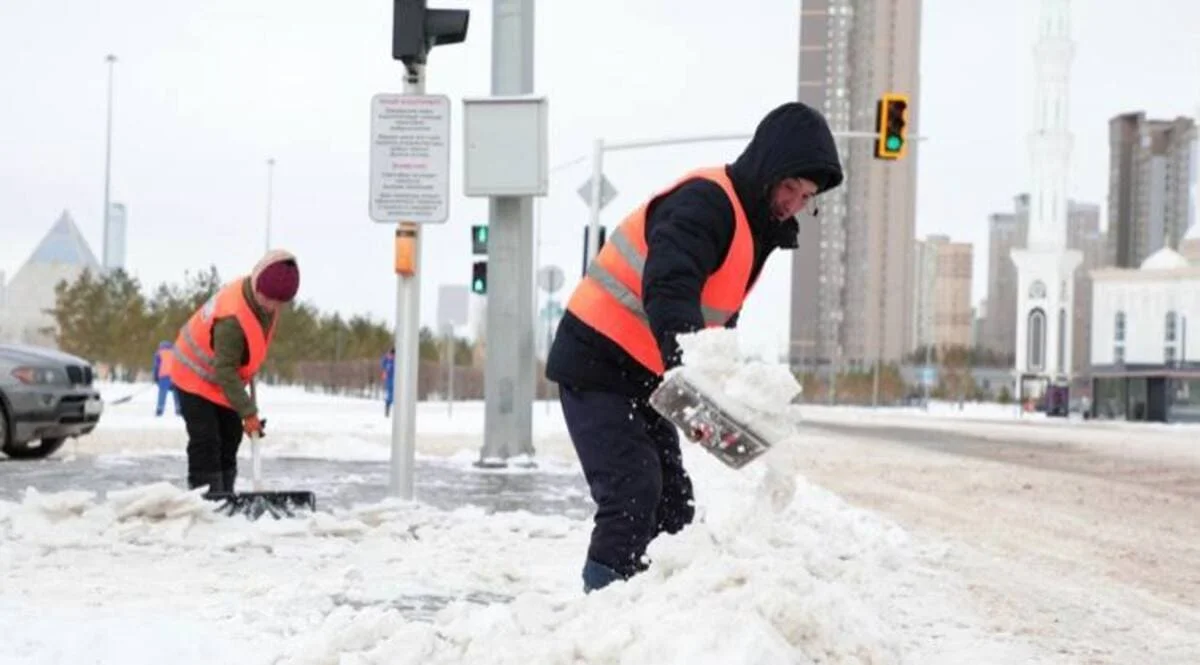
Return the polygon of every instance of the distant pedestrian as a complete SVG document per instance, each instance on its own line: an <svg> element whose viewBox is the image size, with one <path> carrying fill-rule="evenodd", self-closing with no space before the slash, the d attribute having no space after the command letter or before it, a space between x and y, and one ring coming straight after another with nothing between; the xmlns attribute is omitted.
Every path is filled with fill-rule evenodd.
<svg viewBox="0 0 1200 665"><path fill-rule="evenodd" d="M167 393L171 393L173 397L174 413L178 416L181 412L178 393L173 389L171 374L173 354L172 344L168 341L161 341L154 356L153 367L153 379L157 385L158 391L155 415L160 418L164 412Z"/></svg>
<svg viewBox="0 0 1200 665"><path fill-rule="evenodd" d="M389 416L394 399L395 356L395 350L393 346L382 357L380 362L381 372L381 380L384 384L385 398L385 417Z"/></svg>

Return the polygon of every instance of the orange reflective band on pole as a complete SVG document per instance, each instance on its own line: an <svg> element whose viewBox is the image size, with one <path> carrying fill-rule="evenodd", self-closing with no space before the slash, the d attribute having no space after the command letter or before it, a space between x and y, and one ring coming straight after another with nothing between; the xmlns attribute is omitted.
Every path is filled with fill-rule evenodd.
<svg viewBox="0 0 1200 665"><path fill-rule="evenodd" d="M400 224L395 233L395 248L394 267L396 274L409 277L414 276L416 269L416 253L415 248L417 236L417 224Z"/></svg>

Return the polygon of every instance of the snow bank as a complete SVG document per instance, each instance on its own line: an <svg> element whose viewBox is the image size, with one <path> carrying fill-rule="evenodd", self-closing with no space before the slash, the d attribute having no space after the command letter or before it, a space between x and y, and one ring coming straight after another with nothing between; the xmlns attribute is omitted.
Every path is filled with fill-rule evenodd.
<svg viewBox="0 0 1200 665"><path fill-rule="evenodd" d="M349 461L382 461L390 458L392 419L384 416L382 401L317 393L290 386L261 386L258 395L268 423L262 450L264 456L334 459ZM183 420L175 416L169 403L164 417L154 417L156 390L147 384L102 384L97 386L107 400L132 395L132 400L107 407L95 432L70 442L59 456L110 454L136 455L185 454L186 434ZM468 450L478 453L483 444L484 404L479 401L463 401L448 405L443 402L422 402L417 405L417 453L433 457L450 457ZM565 426L558 404L536 403L533 412L533 444L539 458L574 462L575 455L565 435ZM247 459L249 446L243 446L240 455Z"/></svg>
<svg viewBox="0 0 1200 665"><path fill-rule="evenodd" d="M0 535L8 545L0 559L6 599L28 598L40 607L104 605L95 622L80 618L72 647L51 636L26 635L20 646L0 642L0 661L26 651L46 663L76 652L81 639L102 654L125 654L116 641L129 632L113 626L157 608L175 623L161 623L161 649L138 645L133 663L172 653L177 664L190 662L177 646L196 637L257 646L240 661L284 664L483 663L866 663L934 662L945 653L947 636L970 633L957 625L964 614L923 580L915 561L921 552L901 530L796 477L783 457L755 473L734 474L704 456L691 455L702 497L699 522L679 535L659 538L648 552L654 563L645 574L584 597L579 590L578 565L591 525L563 518L504 513L487 516L475 508L442 513L420 505L390 502L283 522L214 518L197 496L162 483L110 494L101 500L86 492L49 495L29 492L21 503L0 503ZM0 627L28 610L9 602L0 605ZM206 653L227 653L235 647L209 643ZM981 640L969 635L964 642L977 654Z"/></svg>

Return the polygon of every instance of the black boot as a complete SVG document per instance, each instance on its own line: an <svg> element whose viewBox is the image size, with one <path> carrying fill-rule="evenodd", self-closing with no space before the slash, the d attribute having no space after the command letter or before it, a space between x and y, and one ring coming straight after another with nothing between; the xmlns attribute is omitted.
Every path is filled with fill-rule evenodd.
<svg viewBox="0 0 1200 665"><path fill-rule="evenodd" d="M227 494L229 491L225 484L222 473L208 473L204 474L189 475L188 482L190 489L208 486L208 490L203 496L206 498Z"/></svg>
<svg viewBox="0 0 1200 665"><path fill-rule="evenodd" d="M237 476L237 468L232 469L227 469L222 472L222 476L224 491L231 493L235 492L235 484Z"/></svg>

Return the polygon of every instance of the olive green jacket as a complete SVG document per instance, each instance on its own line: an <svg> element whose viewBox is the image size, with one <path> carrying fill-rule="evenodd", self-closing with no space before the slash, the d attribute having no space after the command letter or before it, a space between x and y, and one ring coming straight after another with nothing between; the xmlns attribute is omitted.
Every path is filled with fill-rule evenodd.
<svg viewBox="0 0 1200 665"><path fill-rule="evenodd" d="M214 356L214 366L216 381L235 411L243 418L257 413L257 407L238 373L239 368L249 362L249 353L244 331L235 317L222 317L214 322L212 335ZM244 278L242 288L243 294L264 331L268 331L274 317L271 313L266 311L255 299L249 278Z"/></svg>

